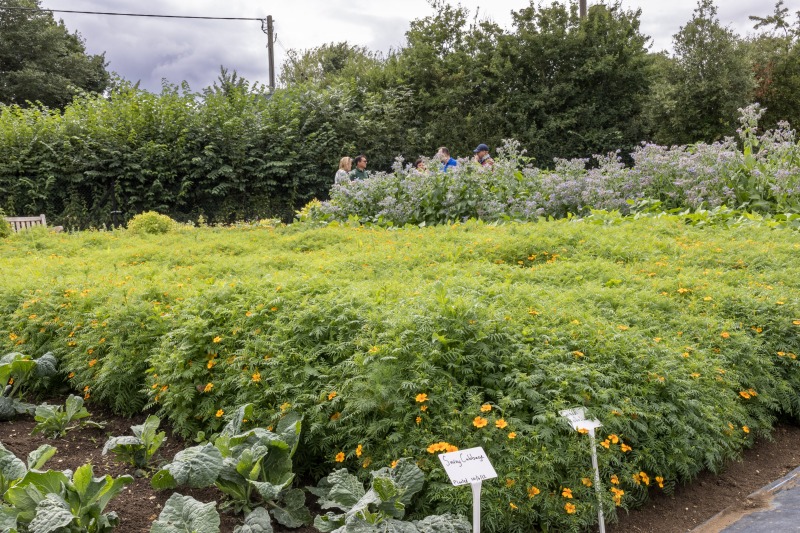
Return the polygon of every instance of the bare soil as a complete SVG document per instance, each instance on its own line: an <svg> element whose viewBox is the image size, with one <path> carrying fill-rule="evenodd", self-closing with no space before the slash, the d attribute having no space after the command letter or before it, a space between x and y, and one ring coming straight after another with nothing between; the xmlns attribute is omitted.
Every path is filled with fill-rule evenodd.
<svg viewBox="0 0 800 533"><path fill-rule="evenodd" d="M800 466L800 427L782 423L773 431L772 440L758 440L752 449L745 451L741 460L729 463L719 475L705 473L689 485L677 488L674 494L667 495L651 489L651 498L643 508L627 513L621 511L619 523L607 526L608 533L676 533L689 531L705 523L704 533L720 530L710 520L723 510L741 514L757 509L760 502L748 500L748 495ZM105 429L83 429L71 431L63 439L49 439L39 434L31 436L35 422L27 416L8 422L0 422L0 443L24 460L28 453L43 444L51 444L59 450L46 466L56 469L74 469L90 461L94 466L95 476L109 474L115 477L129 473L136 478L105 510L116 511L121 518L120 533L147 533L172 491L154 492L147 477L135 477L135 468L117 461L111 456L100 455L107 436L129 435L131 425L142 424L145 414L127 420L91 407L93 420L106 422ZM159 451L162 460L169 460L180 450L192 444L170 436ZM180 491L202 502L218 500L220 494L214 489ZM221 533L231 533L241 519L221 512ZM317 531L312 527L288 530L274 523L276 533L311 533Z"/></svg>

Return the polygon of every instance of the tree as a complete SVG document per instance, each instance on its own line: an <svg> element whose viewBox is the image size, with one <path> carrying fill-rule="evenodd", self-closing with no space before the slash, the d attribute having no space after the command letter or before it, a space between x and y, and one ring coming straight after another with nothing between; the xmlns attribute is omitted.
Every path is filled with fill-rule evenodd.
<svg viewBox="0 0 800 533"><path fill-rule="evenodd" d="M754 85L753 75L749 64L745 57L743 44L732 31L720 25L714 0L699 0L691 20L673 36L674 54L673 60L666 67L661 83L654 84L659 89L651 102L651 116L656 141L667 144L688 144L700 141L712 142L730 134L736 129L739 108L745 107L749 102L750 92Z"/></svg>
<svg viewBox="0 0 800 533"><path fill-rule="evenodd" d="M642 104L649 90L648 58L645 46L648 38L639 32L640 11L624 11L618 2L611 5L592 5L585 19L580 19L575 1L569 7L554 1L550 6L531 6L514 13L515 32L504 37L499 50L504 85L499 107L507 118L506 132L522 141L541 166L551 164L554 157L585 157L618 149L629 151L642 139Z"/></svg>
<svg viewBox="0 0 800 533"><path fill-rule="evenodd" d="M791 25L788 19L789 11L783 5L783 0L779 0L776 4L773 14L767 17L751 16L750 19L756 22L754 29L763 29L760 34L751 38L748 42L756 83L751 99L759 103L767 109L760 122L763 127L770 128L775 126L778 121L785 120L796 126L800 123L800 12L798 12L795 24Z"/></svg>
<svg viewBox="0 0 800 533"><path fill-rule="evenodd" d="M381 64L381 59L378 53L371 52L364 47L349 44L345 42L326 44L309 50L301 51L290 49L287 53L287 60L279 77L279 81L283 86L295 85L309 82L326 87L337 80L346 79L357 79L367 71Z"/></svg>
<svg viewBox="0 0 800 533"><path fill-rule="evenodd" d="M41 10L40 0L6 0L0 10L0 103L26 105L26 102L39 102L49 107L61 108L71 101L75 95L81 92L103 92L109 83L104 54L87 56L84 42L78 33L69 33L62 20L56 23L51 12Z"/></svg>

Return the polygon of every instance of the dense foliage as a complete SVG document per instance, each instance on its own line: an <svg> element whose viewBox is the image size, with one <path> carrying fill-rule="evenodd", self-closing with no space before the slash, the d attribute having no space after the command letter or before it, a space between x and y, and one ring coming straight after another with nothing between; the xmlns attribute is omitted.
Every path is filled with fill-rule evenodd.
<svg viewBox="0 0 800 533"><path fill-rule="evenodd" d="M53 108L60 108L70 103L74 97L82 92L102 93L110 83L104 55L87 55L83 40L78 33L69 33L62 21L56 22L51 11L41 11L41 0L4 0L0 10L0 103L25 106L38 103Z"/></svg>
<svg viewBox="0 0 800 533"><path fill-rule="evenodd" d="M289 410L304 414L304 427L293 463L298 473L319 479L342 467L361 475L411 456L426 474L426 486L409 508L409 519L446 512L469 514L470 491L451 488L434 454L445 449L484 446L500 477L484 484L484 526L487 531L527 531L534 525L575 531L595 521L596 505L586 438L575 433L557 414L561 408L583 406L603 423L598 447L606 512L612 516L615 503L628 507L640 504L651 490L666 490L738 454L754 435L767 433L778 416L800 414L800 312L797 232L781 225L700 213L623 218L607 212L585 218L535 223L495 225L476 223L392 229L333 223L317 229L298 224L287 227L189 228L161 235L132 235L124 231L72 234L22 233L3 240L0 261L4 271L26 271L26 276L5 277L0 288L0 349L37 354L52 351L72 389L120 412L133 412L149 401L183 434L218 432L240 405L253 403L253 423L272 426Z"/></svg>

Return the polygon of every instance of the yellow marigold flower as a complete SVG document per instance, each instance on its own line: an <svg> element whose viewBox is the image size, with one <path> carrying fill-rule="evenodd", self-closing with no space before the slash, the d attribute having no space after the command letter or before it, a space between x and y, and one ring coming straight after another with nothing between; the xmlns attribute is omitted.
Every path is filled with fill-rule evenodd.
<svg viewBox="0 0 800 533"><path fill-rule="evenodd" d="M622 331L625 331L629 329L629 326L625 325L617 325L618 329Z"/></svg>
<svg viewBox="0 0 800 533"><path fill-rule="evenodd" d="M681 354L683 358L688 358L690 354L688 352L684 352Z"/></svg>
<svg viewBox="0 0 800 533"><path fill-rule="evenodd" d="M93 359L89 361L88 366L91 367L95 366L96 365L98 360L97 359Z"/></svg>
<svg viewBox="0 0 800 533"><path fill-rule="evenodd" d="M287 402L284 403L280 405L280 409L282 412L288 410L291 406L291 404Z"/></svg>
<svg viewBox="0 0 800 533"><path fill-rule="evenodd" d="M621 505L621 499L624 494L624 490L615 488L616 487L613 487L609 490L614 494L613 499L616 505L619 506Z"/></svg>
<svg viewBox="0 0 800 533"><path fill-rule="evenodd" d="M726 339L730 337L730 336L729 332L725 331L724 330L721 334L721 337Z"/></svg>
<svg viewBox="0 0 800 533"><path fill-rule="evenodd" d="M223 409L219 409L216 413L216 417L222 417L224 415L224 411Z"/></svg>
<svg viewBox="0 0 800 533"><path fill-rule="evenodd" d="M609 449L610 445L610 441L606 439L605 441L600 442L600 445L607 449Z"/></svg>
<svg viewBox="0 0 800 533"><path fill-rule="evenodd" d="M532 308L529 308L528 313L529 314L532 316L536 316L540 314L538 311Z"/></svg>
<svg viewBox="0 0 800 533"><path fill-rule="evenodd" d="M492 406L490 404L486 403L487 404L483 404L480 409L481 412L488 412L492 410Z"/></svg>
<svg viewBox="0 0 800 533"><path fill-rule="evenodd" d="M445 451L449 453L454 452L459 450L459 448L454 445L448 444L446 445Z"/></svg>
<svg viewBox="0 0 800 533"><path fill-rule="evenodd" d="M420 407L420 411L424 412L427 411L428 407L427 405L423 405L421 406Z"/></svg>
<svg viewBox="0 0 800 533"><path fill-rule="evenodd" d="M343 462L345 459L345 455L344 453L340 451L335 457L335 461L338 462Z"/></svg>
<svg viewBox="0 0 800 533"><path fill-rule="evenodd" d="M377 353L380 349L379 347L374 345L369 348L368 353Z"/></svg>
<svg viewBox="0 0 800 533"><path fill-rule="evenodd" d="M429 396L425 393L421 393L416 395L415 399L417 403L423 403L427 401Z"/></svg>
<svg viewBox="0 0 800 533"><path fill-rule="evenodd" d="M250 311L248 311L245 313L246 317L251 317L253 313Z"/></svg>
<svg viewBox="0 0 800 533"><path fill-rule="evenodd" d="M252 373L251 380L254 382L259 382L261 381L261 377L260 372L256 371L253 375Z"/></svg>
<svg viewBox="0 0 800 533"><path fill-rule="evenodd" d="M12 341L16 340L19 337L14 333L13 332L9 334L9 339Z"/></svg>
<svg viewBox="0 0 800 533"><path fill-rule="evenodd" d="M593 484L590 478L585 477L581 479L582 484L587 487L591 487Z"/></svg>
<svg viewBox="0 0 800 533"><path fill-rule="evenodd" d="M699 373L695 372L691 374L690 373L690 377L694 378L698 378L702 375Z"/></svg>
<svg viewBox="0 0 800 533"><path fill-rule="evenodd" d="M584 355L584 353L576 350L572 352L575 357L583 357Z"/></svg>
<svg viewBox="0 0 800 533"><path fill-rule="evenodd" d="M217 336L213 338L213 343L220 343L222 339L222 337L221 336Z"/></svg>
<svg viewBox="0 0 800 533"><path fill-rule="evenodd" d="M366 458L363 463L362 466L362 467L366 469L371 463L371 458Z"/></svg>
<svg viewBox="0 0 800 533"><path fill-rule="evenodd" d="M749 433L750 431L749 427L747 426L742 426L742 431L743 429L744 433Z"/></svg>
<svg viewBox="0 0 800 533"><path fill-rule="evenodd" d="M565 511L569 514L574 514L576 511L576 507L575 505L570 503L566 503L564 507Z"/></svg>
<svg viewBox="0 0 800 533"><path fill-rule="evenodd" d="M629 452L633 449L631 447L626 444L622 443L620 446L622 452Z"/></svg>
<svg viewBox="0 0 800 533"><path fill-rule="evenodd" d="M640 485L641 483L641 478L640 474L632 474L632 478L637 485Z"/></svg>
<svg viewBox="0 0 800 533"><path fill-rule="evenodd" d="M512 502L510 502L510 509L512 510L516 510L519 508Z"/></svg>
<svg viewBox="0 0 800 533"><path fill-rule="evenodd" d="M794 325L800 325L800 320L795 320L791 323Z"/></svg>
<svg viewBox="0 0 800 533"><path fill-rule="evenodd" d="M691 292L691 290L686 288L681 287L676 291L680 294L685 294L689 292Z"/></svg>
<svg viewBox="0 0 800 533"><path fill-rule="evenodd" d="M515 432L511 432L508 434L508 438L511 439L515 439L517 435Z"/></svg>
<svg viewBox="0 0 800 533"><path fill-rule="evenodd" d="M481 428L485 427L488 423L488 420L479 416L476 416L473 421L473 425L477 428Z"/></svg>
<svg viewBox="0 0 800 533"><path fill-rule="evenodd" d="M612 444L617 444L619 441L619 439L617 435L616 434L612 434L608 436L607 439L611 441Z"/></svg>
<svg viewBox="0 0 800 533"><path fill-rule="evenodd" d="M209 392L213 389L214 385L214 384L210 382L206 384L203 390L204 393L208 393Z"/></svg>
<svg viewBox="0 0 800 533"><path fill-rule="evenodd" d="M212 359L207 362L207 367L208 369L212 369L217 363L217 361L213 359Z"/></svg>
<svg viewBox="0 0 800 533"><path fill-rule="evenodd" d="M335 391L333 391L329 393L327 397L329 401L334 399L337 395L337 392Z"/></svg>
<svg viewBox="0 0 800 533"><path fill-rule="evenodd" d="M579 325L580 323L580 321L576 319L575 319L571 321L571 324L575 325Z"/></svg>
<svg viewBox="0 0 800 533"><path fill-rule="evenodd" d="M504 429L508 425L506 421L505 420L501 418L502 419L498 419L495 423L496 427L500 429Z"/></svg>
<svg viewBox="0 0 800 533"><path fill-rule="evenodd" d="M415 420L417 425L421 424L422 418L421 416L417 416Z"/></svg>
<svg viewBox="0 0 800 533"><path fill-rule="evenodd" d="M750 393L747 391L741 391L740 390L739 395L745 399L750 399L751 397Z"/></svg>
<svg viewBox="0 0 800 533"><path fill-rule="evenodd" d="M397 465L399 461L397 460L392 460L390 467L394 469Z"/></svg>
<svg viewBox="0 0 800 533"><path fill-rule="evenodd" d="M589 433L588 429L584 428L580 428L577 430L579 434L583 434L584 435Z"/></svg>
<svg viewBox="0 0 800 533"><path fill-rule="evenodd" d="M647 474L643 471L642 470L639 474L641 480L644 484L649 486L650 479L649 478Z"/></svg>
<svg viewBox="0 0 800 533"><path fill-rule="evenodd" d="M355 452L357 457L361 457L363 451L363 447L362 444L358 444Z"/></svg>
<svg viewBox="0 0 800 533"><path fill-rule="evenodd" d="M750 388L749 390L748 388L748 393L752 396L754 397L758 395L756 391L754 389Z"/></svg>
<svg viewBox="0 0 800 533"><path fill-rule="evenodd" d="M527 493L529 498L533 498L541 492L536 486L532 486L528 488Z"/></svg>
<svg viewBox="0 0 800 533"><path fill-rule="evenodd" d="M714 299L710 296L706 296L702 299L705 301L711 301Z"/></svg>
<svg viewBox="0 0 800 533"><path fill-rule="evenodd" d="M87 354L91 355L94 351L94 350L95 349L91 348L87 350Z"/></svg>
<svg viewBox="0 0 800 533"><path fill-rule="evenodd" d="M340 412L336 412L330 416L330 420L333 421L335 421L339 419L341 415L341 413Z"/></svg>
<svg viewBox="0 0 800 533"><path fill-rule="evenodd" d="M615 485L618 485L619 483L619 479L617 475L615 474L610 477L610 482Z"/></svg>
<svg viewBox="0 0 800 533"><path fill-rule="evenodd" d="M657 476L656 475L655 480L659 487L663 489L664 485L663 486L664 478L661 476Z"/></svg>
<svg viewBox="0 0 800 533"><path fill-rule="evenodd" d="M783 305L786 303L783 301L776 301L776 305Z"/></svg>
<svg viewBox="0 0 800 533"><path fill-rule="evenodd" d="M571 489L567 488L563 488L561 493L562 497L570 499L573 498L572 492Z"/></svg>

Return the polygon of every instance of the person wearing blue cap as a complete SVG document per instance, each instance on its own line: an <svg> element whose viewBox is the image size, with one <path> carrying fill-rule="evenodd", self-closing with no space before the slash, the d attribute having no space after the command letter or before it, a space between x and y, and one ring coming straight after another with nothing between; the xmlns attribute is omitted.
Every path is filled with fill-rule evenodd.
<svg viewBox="0 0 800 533"><path fill-rule="evenodd" d="M475 155L473 159L483 167L490 167L495 163L489 154L489 148L486 144L480 143L473 152Z"/></svg>

